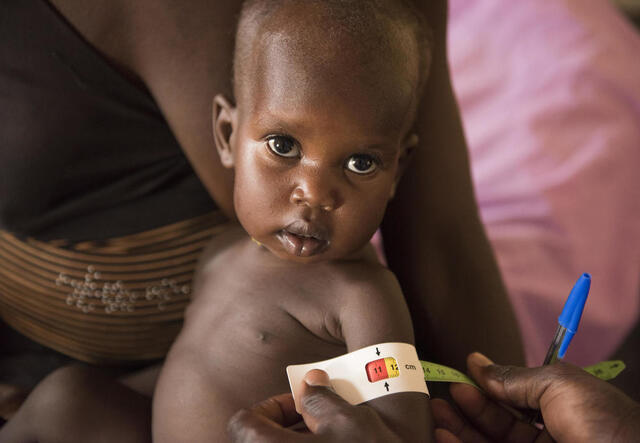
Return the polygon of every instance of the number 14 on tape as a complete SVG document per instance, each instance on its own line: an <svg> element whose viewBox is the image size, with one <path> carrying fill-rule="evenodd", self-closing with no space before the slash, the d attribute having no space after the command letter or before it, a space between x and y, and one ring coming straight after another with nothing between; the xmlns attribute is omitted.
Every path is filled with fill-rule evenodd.
<svg viewBox="0 0 640 443"><path fill-rule="evenodd" d="M425 361L420 361L423 371L425 380L429 382L456 382L469 384L478 387L476 383L460 371L441 365ZM606 361L600 362L594 365L582 368L587 372L603 380L610 380L616 377L625 369L625 363L616 359L615 361Z"/></svg>
<svg viewBox="0 0 640 443"><path fill-rule="evenodd" d="M425 382L453 382L466 383L478 387L471 379L461 372L446 366L419 360L415 349L412 345L404 343L382 343L357 350L347 354L323 361L298 365L290 365L286 369L297 410L299 411L298 396L306 373L312 369L321 369L329 375L332 387L336 393L352 404L358 404L382 396L400 392L419 392L429 395ZM618 375L626 367L622 361L606 361L584 369L600 379L609 380Z"/></svg>

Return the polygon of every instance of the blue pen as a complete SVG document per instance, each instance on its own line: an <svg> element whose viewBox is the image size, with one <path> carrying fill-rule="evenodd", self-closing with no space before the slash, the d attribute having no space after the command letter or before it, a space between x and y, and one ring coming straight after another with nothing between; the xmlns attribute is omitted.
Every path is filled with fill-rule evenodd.
<svg viewBox="0 0 640 443"><path fill-rule="evenodd" d="M562 311L558 319L558 326L543 363L543 365L548 365L553 363L559 358L563 358L572 339L577 331L590 288L591 280L590 274L584 273L578 279L572 289L566 301ZM525 416L527 422L532 423L541 421L542 418L538 410Z"/></svg>
<svg viewBox="0 0 640 443"><path fill-rule="evenodd" d="M555 334L544 361L543 365L551 364L559 358L563 358L571 341L577 330L587 298L590 289L591 277L588 273L582 274L573 287L568 297L561 314L558 319L558 325Z"/></svg>

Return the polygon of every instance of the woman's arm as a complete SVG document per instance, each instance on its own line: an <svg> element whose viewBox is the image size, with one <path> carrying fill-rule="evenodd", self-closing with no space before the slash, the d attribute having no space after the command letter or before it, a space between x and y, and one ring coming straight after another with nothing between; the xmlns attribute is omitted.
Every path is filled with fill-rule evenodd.
<svg viewBox="0 0 640 443"><path fill-rule="evenodd" d="M232 172L221 165L214 144L212 132L212 111L213 97L219 92L231 95L231 67L237 17L243 0L212 1L206 0L192 0L188 2L177 0L95 0L88 3L81 0L50 0L54 6L89 43L95 47L121 71L135 82L143 83L150 92L196 173L218 205L228 215L233 217L232 186Z"/></svg>
<svg viewBox="0 0 640 443"><path fill-rule="evenodd" d="M417 127L420 143L402 180L396 196L389 206L382 228L389 265L400 281L412 315L418 348L431 359L458 367L464 367L465 356L472 351L480 350L500 360L522 365L524 359L518 326L498 270L497 265L480 220L472 186L466 145L458 109L452 90L446 56L446 0L414 0L433 28L434 42L432 67L417 118Z"/></svg>
<svg viewBox="0 0 640 443"><path fill-rule="evenodd" d="M432 69L418 117L418 125L421 142L383 225L389 262L401 282L413 316L419 348L430 351L433 359L462 367L467 352L475 350L483 351L504 362L521 363L522 356L518 331L494 260L478 216L471 185L466 147L458 112L451 88L446 60L446 0L414 0L433 26L435 41ZM231 172L220 164L212 137L212 99L217 92L231 92L230 71L236 20L242 1L238 0L221 2L194 0L186 3L178 0L96 1L89 7L77 0L54 0L54 4L85 38L120 66L138 76L146 85L157 102L182 148L205 186L221 208L233 216Z"/></svg>
<svg viewBox="0 0 640 443"><path fill-rule="evenodd" d="M431 73L418 116L418 128L421 141L383 225L389 262L402 284L414 321L418 346L438 361L463 367L466 355L475 350L483 351L503 361L517 364L523 361L518 328L489 245L479 218L471 184L466 145L458 111L451 87L446 59L446 0L415 0L433 27L435 43ZM195 170L217 203L232 215L231 176L220 164L211 137L211 100L215 92L230 91L231 58L236 18L242 1L216 2L198 0L186 6L177 0L145 1L140 3L137 30L144 38L137 39L136 70L148 85Z"/></svg>
<svg viewBox="0 0 640 443"><path fill-rule="evenodd" d="M222 210L229 216L234 216L232 194L233 182L231 170L222 166L216 151L212 133L213 99L216 94L221 92L231 96L232 88L231 84L232 60L236 24L242 0L217 1L197 0L186 2L175 0L141 0L136 2L127 2L134 11L127 14L135 19L134 34L140 37L130 39L136 47L136 53L132 60L132 64L151 92L183 150L201 181Z"/></svg>

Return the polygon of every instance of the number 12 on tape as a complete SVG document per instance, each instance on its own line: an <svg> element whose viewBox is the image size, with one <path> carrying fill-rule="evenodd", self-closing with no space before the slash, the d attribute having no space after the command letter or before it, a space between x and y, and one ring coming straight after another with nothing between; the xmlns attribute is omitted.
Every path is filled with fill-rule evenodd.
<svg viewBox="0 0 640 443"><path fill-rule="evenodd" d="M357 404L386 395L401 392L420 392L428 395L428 391L415 347L405 343L384 343L364 348L329 360L301 365L291 365L286 368L291 388L296 404L296 409L300 412L298 400L304 377L307 372L312 369L321 369L328 373L332 387L336 393L352 404Z"/></svg>
<svg viewBox="0 0 640 443"><path fill-rule="evenodd" d="M286 368L289 381L296 405L296 409L300 412L298 400L305 374L312 369L321 369L328 373L332 387L336 393L352 404L357 404L386 395L401 392L419 392L429 395L425 381L434 382L452 382L465 383L478 387L471 379L461 372L446 366L419 360L414 346L404 343L383 343L364 348L329 360L299 365L291 365ZM604 380L615 378L626 366L620 361L607 361L585 368L586 371Z"/></svg>

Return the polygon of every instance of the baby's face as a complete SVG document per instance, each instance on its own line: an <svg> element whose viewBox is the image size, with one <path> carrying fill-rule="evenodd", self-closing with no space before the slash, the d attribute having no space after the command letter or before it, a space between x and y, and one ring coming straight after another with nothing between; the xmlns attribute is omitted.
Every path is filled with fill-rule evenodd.
<svg viewBox="0 0 640 443"><path fill-rule="evenodd" d="M238 106L230 111L234 128L229 138L229 155L225 163L235 169L234 203L238 219L249 234L279 258L304 262L344 258L364 247L379 225L400 174L400 166L416 137L408 135L408 119L415 101L414 92L400 76L404 69L363 67L361 62L343 57L317 62L295 53L276 41L263 48L254 70L238 95Z"/></svg>

